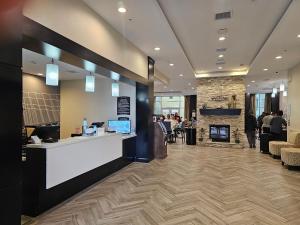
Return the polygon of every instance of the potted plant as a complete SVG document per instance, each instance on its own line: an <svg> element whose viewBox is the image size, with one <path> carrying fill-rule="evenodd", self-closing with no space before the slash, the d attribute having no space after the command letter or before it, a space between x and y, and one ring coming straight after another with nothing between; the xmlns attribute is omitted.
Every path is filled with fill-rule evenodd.
<svg viewBox="0 0 300 225"><path fill-rule="evenodd" d="M205 134L205 129L203 128L200 129L200 134L199 141L203 142Z"/></svg>
<svg viewBox="0 0 300 225"><path fill-rule="evenodd" d="M235 139L235 143L238 143L236 144L240 143L240 132L238 128L237 128L233 131L233 135Z"/></svg>

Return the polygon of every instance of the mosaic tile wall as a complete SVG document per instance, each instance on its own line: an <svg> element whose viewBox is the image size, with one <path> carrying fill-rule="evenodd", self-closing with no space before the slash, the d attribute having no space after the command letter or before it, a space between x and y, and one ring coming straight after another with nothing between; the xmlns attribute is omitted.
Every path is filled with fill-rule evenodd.
<svg viewBox="0 0 300 225"><path fill-rule="evenodd" d="M35 125L52 123L60 121L60 94L59 87L46 86L44 77L35 76L33 75L23 74L23 111L24 125Z"/></svg>

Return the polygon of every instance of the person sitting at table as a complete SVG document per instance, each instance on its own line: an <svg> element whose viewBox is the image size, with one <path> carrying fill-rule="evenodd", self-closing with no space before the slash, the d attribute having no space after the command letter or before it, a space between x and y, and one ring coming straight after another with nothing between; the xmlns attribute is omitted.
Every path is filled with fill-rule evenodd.
<svg viewBox="0 0 300 225"><path fill-rule="evenodd" d="M179 124L181 121L181 119L177 112L176 112L174 116L175 118L178 122Z"/></svg>
<svg viewBox="0 0 300 225"><path fill-rule="evenodd" d="M270 123L273 118L275 115L275 113L269 114L270 113L266 113L266 116L262 119L263 123L262 127L263 129L263 133L270 133Z"/></svg>
<svg viewBox="0 0 300 225"><path fill-rule="evenodd" d="M176 119L175 115L172 115L171 118L171 126L173 130L177 127L178 123L178 121Z"/></svg>
<svg viewBox="0 0 300 225"><path fill-rule="evenodd" d="M165 116L163 115L161 115L159 119L161 122L165 121Z"/></svg>
<svg viewBox="0 0 300 225"><path fill-rule="evenodd" d="M171 129L173 130L176 126L178 122L175 120L175 116L173 115L168 114L166 119L165 120L166 122L170 122L171 124Z"/></svg>
<svg viewBox="0 0 300 225"><path fill-rule="evenodd" d="M282 117L283 115L283 111L280 110L277 116L273 117L270 123L270 132L274 137L275 139L282 140L283 126L287 126L287 124L286 120Z"/></svg>

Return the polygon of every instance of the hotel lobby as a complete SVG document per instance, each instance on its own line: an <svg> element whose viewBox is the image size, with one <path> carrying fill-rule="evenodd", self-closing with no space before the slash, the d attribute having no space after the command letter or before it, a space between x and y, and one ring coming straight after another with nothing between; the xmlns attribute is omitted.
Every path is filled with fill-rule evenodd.
<svg viewBox="0 0 300 225"><path fill-rule="evenodd" d="M300 224L300 46L300 1L294 0L250 0L42 0L5 0L0 2L0 70L1 114L0 139L2 145L0 195L1 202L0 221L1 225L193 225L211 224L248 225L258 224L295 225Z"/></svg>

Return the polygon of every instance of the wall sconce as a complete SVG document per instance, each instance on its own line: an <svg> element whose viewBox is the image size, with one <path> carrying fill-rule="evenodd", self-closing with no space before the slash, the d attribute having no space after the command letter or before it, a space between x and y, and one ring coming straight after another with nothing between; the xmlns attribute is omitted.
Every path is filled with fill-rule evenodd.
<svg viewBox="0 0 300 225"><path fill-rule="evenodd" d="M285 85L284 84L280 84L280 90L282 93L285 89Z"/></svg>
<svg viewBox="0 0 300 225"><path fill-rule="evenodd" d="M287 97L288 94L287 91L283 91L283 96L286 97Z"/></svg>

